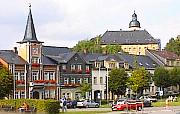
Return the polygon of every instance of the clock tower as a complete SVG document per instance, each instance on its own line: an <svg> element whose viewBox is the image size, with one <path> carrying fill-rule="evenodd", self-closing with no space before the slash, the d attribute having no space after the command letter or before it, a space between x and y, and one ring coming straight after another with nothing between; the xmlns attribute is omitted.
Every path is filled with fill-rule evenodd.
<svg viewBox="0 0 180 114"><path fill-rule="evenodd" d="M29 81L38 80L42 79L42 43L44 42L38 41L38 40L36 36L35 28L34 26L31 10L31 6L29 6L29 11L26 27L24 37L22 41L16 42L19 43L18 50L18 55L22 57L24 59L29 63L29 68L28 72L29 70L28 77ZM34 74L33 72L37 73L36 74L36 76L34 79L32 75Z"/></svg>
<svg viewBox="0 0 180 114"><path fill-rule="evenodd" d="M30 64L36 63L41 64L42 62L42 44L43 42L37 40L35 29L32 16L31 10L31 6L29 6L29 13L26 26L24 37L22 41L16 42L20 44L18 48L18 54Z"/></svg>

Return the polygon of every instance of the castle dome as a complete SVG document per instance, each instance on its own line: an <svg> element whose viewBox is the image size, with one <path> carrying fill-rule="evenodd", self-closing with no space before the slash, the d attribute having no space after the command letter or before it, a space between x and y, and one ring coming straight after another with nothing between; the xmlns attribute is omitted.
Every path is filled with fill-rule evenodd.
<svg viewBox="0 0 180 114"><path fill-rule="evenodd" d="M140 23L137 19L137 16L134 10L134 14L132 16L132 21L130 21L129 26L129 28L142 28L140 27Z"/></svg>

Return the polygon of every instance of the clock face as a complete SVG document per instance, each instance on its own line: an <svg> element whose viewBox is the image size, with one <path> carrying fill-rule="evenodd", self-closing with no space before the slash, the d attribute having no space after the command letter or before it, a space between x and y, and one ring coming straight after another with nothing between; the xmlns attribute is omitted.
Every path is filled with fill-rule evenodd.
<svg viewBox="0 0 180 114"><path fill-rule="evenodd" d="M38 48L34 48L36 47L32 48L32 53L33 55L37 55L38 53Z"/></svg>

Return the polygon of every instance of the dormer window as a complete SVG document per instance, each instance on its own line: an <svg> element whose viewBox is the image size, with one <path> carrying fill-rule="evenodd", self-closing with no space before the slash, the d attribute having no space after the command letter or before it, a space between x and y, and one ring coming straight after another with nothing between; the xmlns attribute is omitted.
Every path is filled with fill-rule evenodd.
<svg viewBox="0 0 180 114"><path fill-rule="evenodd" d="M65 71L66 71L66 65L62 65L62 70Z"/></svg>

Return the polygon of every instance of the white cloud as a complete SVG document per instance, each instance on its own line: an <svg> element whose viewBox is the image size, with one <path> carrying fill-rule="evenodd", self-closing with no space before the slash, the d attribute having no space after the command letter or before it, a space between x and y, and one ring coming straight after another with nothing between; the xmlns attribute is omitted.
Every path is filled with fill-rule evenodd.
<svg viewBox="0 0 180 114"><path fill-rule="evenodd" d="M180 22L179 24L178 22L180 14L172 8L172 6L179 9L178 3L177 5L178 0L128 0L45 0L47 1L41 0L8 0L4 1L1 1L0 8L0 17L1 21L0 23L1 37L12 39L7 41L2 39L4 41L0 43L0 49L6 49L14 46L14 42L22 40L24 33L25 25L27 17L28 11L28 3L31 2L32 4L32 11L37 35L39 40L45 42L45 45L49 45L66 46L71 47L75 45L79 40L90 38L103 33L107 30L111 30L128 29L128 25L130 21L133 10L137 10L136 11L138 18L141 23L142 29L147 29L151 35L156 38L160 38L163 46L172 37L176 37L179 33Z"/></svg>

